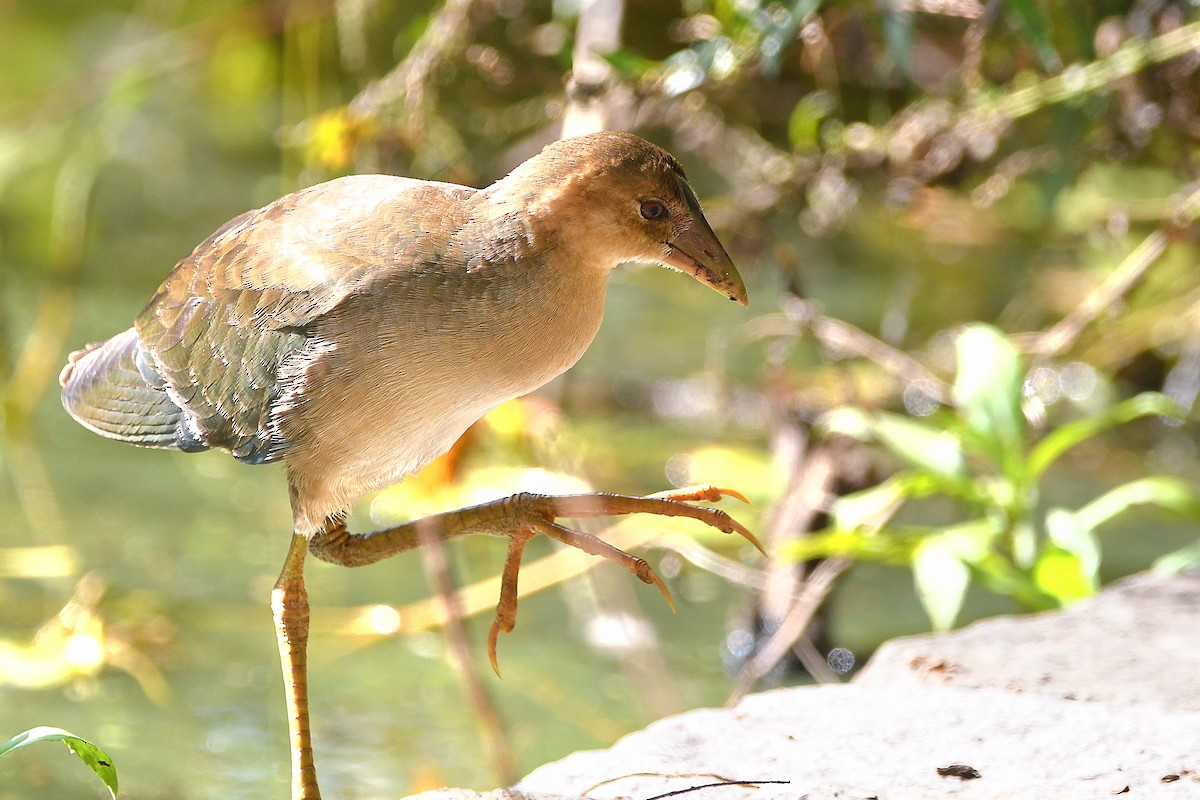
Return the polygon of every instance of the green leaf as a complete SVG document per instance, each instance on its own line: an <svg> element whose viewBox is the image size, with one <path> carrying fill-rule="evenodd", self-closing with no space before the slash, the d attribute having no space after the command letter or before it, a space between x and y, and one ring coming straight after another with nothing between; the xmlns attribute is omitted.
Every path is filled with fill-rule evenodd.
<svg viewBox="0 0 1200 800"><path fill-rule="evenodd" d="M1089 520L1065 509L1053 508L1046 514L1046 527L1049 540L1056 546L1078 558L1084 575L1095 585L1098 579L1098 574L1101 558L1101 548L1093 526L1089 524Z"/></svg>
<svg viewBox="0 0 1200 800"><path fill-rule="evenodd" d="M1040 589L1028 574L1016 568L1011 560L997 553L990 553L981 562L971 564L981 583L990 591L1000 595L1010 597L1029 611L1039 611L1059 607L1060 603Z"/></svg>
<svg viewBox="0 0 1200 800"><path fill-rule="evenodd" d="M1197 541L1180 549L1165 555L1156 560L1152 567L1153 571L1160 574L1174 574L1193 567L1200 563L1200 538Z"/></svg>
<svg viewBox="0 0 1200 800"><path fill-rule="evenodd" d="M914 554L913 569L917 595L935 630L943 631L952 628L961 609L970 580L970 571L959 555L959 544L954 538L943 535L934 535L926 538L919 543Z"/></svg>
<svg viewBox="0 0 1200 800"><path fill-rule="evenodd" d="M1049 466L1068 450L1110 428L1147 416L1179 417L1180 407L1167 396L1153 392L1146 392L1114 405L1100 413L1063 425L1046 436L1031 450L1027 465L1031 480L1037 480Z"/></svg>
<svg viewBox="0 0 1200 800"><path fill-rule="evenodd" d="M1038 588L1065 605L1094 594L1098 587L1098 575L1101 556L1100 544L1093 527L1088 527L1087 520L1065 509L1055 508L1046 514L1046 528L1050 544L1044 547L1034 567L1033 576Z"/></svg>
<svg viewBox="0 0 1200 800"><path fill-rule="evenodd" d="M1082 527L1093 530L1136 505L1153 505L1200 521L1200 500L1191 486L1182 480L1164 476L1152 476L1127 483L1112 489L1076 511L1074 515Z"/></svg>
<svg viewBox="0 0 1200 800"><path fill-rule="evenodd" d="M990 326L975 324L966 327L957 338L957 373L953 389L953 398L966 426L993 461L1001 467L1005 475L1015 479L1021 471L1021 454L1025 432L1025 422L1021 407L1022 388L1025 370L1023 362L1016 348L1001 332Z"/></svg>
<svg viewBox="0 0 1200 800"><path fill-rule="evenodd" d="M902 566L910 565L915 544L919 537L927 533L928 529L901 532L883 531L876 533L861 531L829 529L803 536L787 544L782 551L784 556L798 562L822 558L845 557L858 561L867 561Z"/></svg>
<svg viewBox="0 0 1200 800"><path fill-rule="evenodd" d="M833 110L833 101L829 94L823 91L815 91L805 96L793 107L788 124L788 139L793 148L802 151L811 151L819 149L821 124Z"/></svg>
<svg viewBox="0 0 1200 800"><path fill-rule="evenodd" d="M844 530L854 530L869 526L874 522L886 519L889 510L903 503L910 495L910 483L904 475L896 475L873 487L837 498L833 503L830 514L836 528Z"/></svg>
<svg viewBox="0 0 1200 800"><path fill-rule="evenodd" d="M896 474L874 487L837 498L832 505L830 515L834 522L834 527L849 530L860 528L877 528L886 523L897 509L909 499L926 497L948 490L941 482L926 474L909 471Z"/></svg>
<svg viewBox="0 0 1200 800"><path fill-rule="evenodd" d="M597 54L610 64L618 75L629 80L638 81L659 68L660 64L631 51L620 48L616 50Z"/></svg>
<svg viewBox="0 0 1200 800"><path fill-rule="evenodd" d="M72 753L76 754L85 764L91 768L107 787L114 800L118 793L118 782L115 767L105 752L90 742L62 729L42 726L33 728L18 734L0 746L0 757L27 745L50 741L62 741Z"/></svg>
<svg viewBox="0 0 1200 800"><path fill-rule="evenodd" d="M1062 605L1067 605L1095 594L1095 583L1086 574L1086 569L1078 556L1055 546L1048 546L1043 551L1035 565L1033 573L1034 583L1040 591L1054 598Z"/></svg>
<svg viewBox="0 0 1200 800"><path fill-rule="evenodd" d="M845 434L861 440L868 439L877 441L910 466L940 477L961 480L967 477L964 452L958 439L954 434L899 415L887 413L869 413L849 406L831 411L821 421L826 430Z"/></svg>
<svg viewBox="0 0 1200 800"><path fill-rule="evenodd" d="M1007 4L1016 17L1021 27L1029 38L1034 50L1045 69L1057 72L1062 66L1062 61L1050 41L1048 30L1048 21L1041 8L1032 0L1008 0Z"/></svg>
<svg viewBox="0 0 1200 800"><path fill-rule="evenodd" d="M946 547L953 550L960 560L973 567L983 563L994 553L994 545L1003 530L998 520L992 517L983 517L941 528L940 533Z"/></svg>

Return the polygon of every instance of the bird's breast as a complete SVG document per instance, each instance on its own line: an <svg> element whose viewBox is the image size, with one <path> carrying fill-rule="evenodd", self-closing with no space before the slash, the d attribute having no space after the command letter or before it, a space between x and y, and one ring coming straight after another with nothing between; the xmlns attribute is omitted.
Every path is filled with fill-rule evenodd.
<svg viewBox="0 0 1200 800"><path fill-rule="evenodd" d="M445 452L470 425L495 406L542 386L574 364L593 340L603 315L605 275L587 273L572 280L514 271L508 274L410 276L348 302L320 322L305 353L298 357L284 386L283 417L277 424L289 444L287 462L294 481L306 483L313 502L323 506L313 514L338 512L362 494L396 482Z"/></svg>

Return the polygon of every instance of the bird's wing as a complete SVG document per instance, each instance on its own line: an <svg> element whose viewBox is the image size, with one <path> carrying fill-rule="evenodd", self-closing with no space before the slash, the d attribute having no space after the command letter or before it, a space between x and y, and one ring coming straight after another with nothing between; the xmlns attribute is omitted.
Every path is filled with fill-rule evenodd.
<svg viewBox="0 0 1200 800"><path fill-rule="evenodd" d="M351 176L306 189L239 216L222 226L181 261L136 320L137 335L151 358L148 381L161 380L174 401L184 409L188 427L179 445L184 449L227 447L240 459L254 463L276 460L287 446L270 427L270 411L279 394L277 375L282 361L306 346L309 325L367 286L402 273L437 265L458 225L463 203L475 189L387 176Z"/></svg>

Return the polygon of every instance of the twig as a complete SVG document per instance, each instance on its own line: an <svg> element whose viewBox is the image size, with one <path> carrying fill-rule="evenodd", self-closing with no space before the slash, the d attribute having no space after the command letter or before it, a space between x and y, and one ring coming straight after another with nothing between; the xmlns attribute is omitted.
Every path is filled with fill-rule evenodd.
<svg viewBox="0 0 1200 800"><path fill-rule="evenodd" d="M782 498L773 508L766 532L770 557L766 573L767 584L759 599L759 614L764 631L773 633L787 616L791 603L804 579L804 566L780 555L786 542L812 529L818 514L825 510L835 477L834 459L828 447L809 448L803 423L786 414L772 437L772 451L775 461L785 463L789 475L788 486ZM821 683L837 682L838 678L818 651L807 631L801 631L792 648L805 670Z"/></svg>
<svg viewBox="0 0 1200 800"><path fill-rule="evenodd" d="M445 634L455 668L463 682L482 734L487 751L498 781L503 785L510 785L516 781L517 776L511 750L497 711L482 681L471 657L463 622L463 617L450 573L443 540L439 536L435 526L418 526L418 530L425 567L443 609Z"/></svg>
<svg viewBox="0 0 1200 800"><path fill-rule="evenodd" d="M604 780L589 787L579 794L585 798L592 792L607 785L632 778L643 778L647 777L669 779L702 778L712 778L714 782L654 796L645 800L659 800L663 798L711 787L732 785L750 788L756 788L761 785L772 784L791 784L786 780L755 780L745 781L727 778L721 775L713 773L671 773L649 772L636 772L622 775Z"/></svg>
<svg viewBox="0 0 1200 800"><path fill-rule="evenodd" d="M568 92L570 100L564 112L562 134L564 138L594 132L621 125L619 106L628 112L631 101L626 91L623 97L609 97L614 87L609 84L613 68L599 54L618 50L625 0L584 0L581 7L572 55L572 69Z"/></svg>
<svg viewBox="0 0 1200 800"><path fill-rule="evenodd" d="M348 107L354 112L369 117L381 112L384 107L404 107L404 112L409 119L422 119L427 102L427 91L433 75L438 67L455 56L464 46L469 34L470 13L477 0L449 0L432 18L425 32L406 58L386 75L370 84L352 100Z"/></svg>
<svg viewBox="0 0 1200 800"><path fill-rule="evenodd" d="M840 683L841 679L812 640L811 635L806 632L795 641L792 648L804 669L819 683L824 684Z"/></svg>
<svg viewBox="0 0 1200 800"><path fill-rule="evenodd" d="M832 588L837 578L854 562L845 556L822 561L807 578L802 590L778 628L767 642L744 667L726 706L731 707L740 702L759 680L770 672L792 647L808 627L812 617ZM868 530L878 531L892 518L902 505L901 501L896 501L882 509L864 525Z"/></svg>
<svg viewBox="0 0 1200 800"><path fill-rule="evenodd" d="M921 13L938 16L954 17L975 20L984 15L984 6L976 0L895 0L892 8L896 11L901 11Z"/></svg>
<svg viewBox="0 0 1200 800"><path fill-rule="evenodd" d="M890 373L910 383L922 383L930 395L943 402L950 396L949 387L932 372L914 358L882 341L848 322L823 315L802 313L765 315L755 320L749 334L750 340L787 335L797 335L806 328L828 349L843 356L848 353L868 358Z"/></svg>
<svg viewBox="0 0 1200 800"><path fill-rule="evenodd" d="M1177 231L1194 224L1200 214L1200 187L1196 187L1181 201L1171 219L1144 239L1101 284L1088 295L1074 310L1045 333L1035 335L1026 341L1026 351L1044 356L1058 355L1068 348L1089 324L1121 297L1131 291L1157 259L1161 257Z"/></svg>
<svg viewBox="0 0 1200 800"><path fill-rule="evenodd" d="M666 536L655 542L652 546L672 551L697 567L713 574L732 584L758 591L764 590L768 582L763 571L747 567L741 563L725 557L704 546L691 537L683 534Z"/></svg>
<svg viewBox="0 0 1200 800"><path fill-rule="evenodd" d="M759 680L770 672L779 661L786 655L808 626L813 615L824 600L836 580L852 563L851 559L840 557L823 561L813 571L804 584L804 588L780 626L766 643L745 666L726 705L732 707L742 700Z"/></svg>
<svg viewBox="0 0 1200 800"><path fill-rule="evenodd" d="M1025 116L1047 106L1087 94L1132 75L1147 67L1177 58L1200 47L1200 22L1194 22L1147 40L1131 39L1109 56L1081 66L1070 66L1061 73L1003 95L992 101L982 100L979 107L984 113L1010 119Z"/></svg>
<svg viewBox="0 0 1200 800"><path fill-rule="evenodd" d="M847 351L870 359L892 374L912 383L921 383L925 385L929 394L934 395L941 403L950 396L946 384L914 358L845 321L821 315L814 318L809 325L813 335L825 346L836 351Z"/></svg>
<svg viewBox="0 0 1200 800"><path fill-rule="evenodd" d="M733 785L749 788L756 788L761 785L773 784L778 785L788 785L792 782L788 780L772 780L744 781L730 780L698 785L653 796L645 800L661 800L665 798L676 796L708 788Z"/></svg>

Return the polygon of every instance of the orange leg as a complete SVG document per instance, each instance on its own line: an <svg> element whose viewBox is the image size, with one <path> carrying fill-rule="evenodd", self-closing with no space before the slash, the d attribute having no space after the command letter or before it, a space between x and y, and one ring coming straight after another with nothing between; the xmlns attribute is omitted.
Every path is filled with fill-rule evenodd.
<svg viewBox="0 0 1200 800"><path fill-rule="evenodd" d="M302 534L294 534L283 569L272 593L272 607L285 684L292 765L292 800L320 800L312 749L308 705L307 676L307 646L310 616L308 600L303 579L303 566L308 547L307 539Z"/></svg>
<svg viewBox="0 0 1200 800"><path fill-rule="evenodd" d="M539 533L594 555L615 561L645 583L655 585L673 607L673 602L663 581L643 559L630 555L592 535L572 530L554 522L561 518L581 519L642 513L689 517L725 532L737 533L762 550L753 534L721 510L690 504L694 501L715 501L726 495L746 500L739 492L713 486L704 486L673 490L644 497L599 493L562 496L551 496L523 493L490 503L432 516L390 529L364 534L350 534L341 517L330 518L308 544L316 558L348 566L366 565L419 546L418 527L433 525L444 540L467 534L483 533L510 536L510 543L502 575L500 600L488 640L488 651L494 670L497 666L496 647L499 631L510 632L515 625L517 608L517 580L524 547L529 538Z"/></svg>

